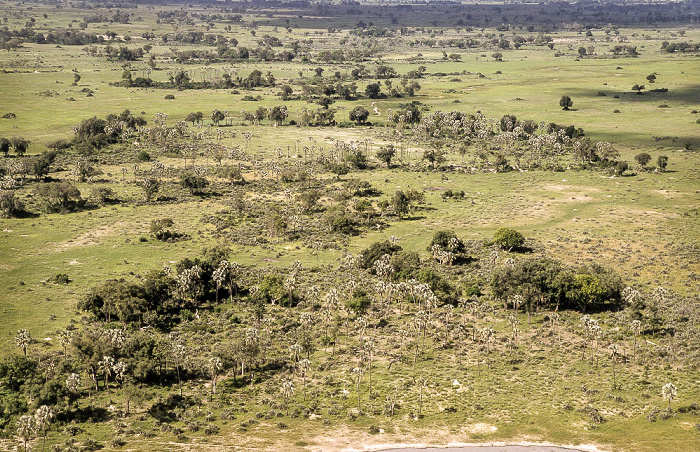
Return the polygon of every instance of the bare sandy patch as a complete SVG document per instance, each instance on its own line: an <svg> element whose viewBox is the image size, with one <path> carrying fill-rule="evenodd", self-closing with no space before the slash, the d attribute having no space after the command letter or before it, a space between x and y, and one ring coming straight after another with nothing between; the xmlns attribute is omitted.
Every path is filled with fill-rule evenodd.
<svg viewBox="0 0 700 452"><path fill-rule="evenodd" d="M123 222L117 222L112 224L99 227L80 234L74 239L57 244L55 248L56 251L62 251L78 247L95 245L99 243L100 239L113 236L125 232L127 224Z"/></svg>

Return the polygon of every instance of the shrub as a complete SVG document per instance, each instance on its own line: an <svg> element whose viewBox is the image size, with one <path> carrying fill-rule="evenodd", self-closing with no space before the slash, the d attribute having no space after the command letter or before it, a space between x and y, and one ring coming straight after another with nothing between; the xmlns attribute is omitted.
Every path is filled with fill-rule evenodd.
<svg viewBox="0 0 700 452"><path fill-rule="evenodd" d="M524 236L520 233L512 229L506 228L499 228L494 234L491 244L494 244L505 250L510 251L523 245L525 240Z"/></svg>
<svg viewBox="0 0 700 452"><path fill-rule="evenodd" d="M80 191L73 185L67 182L50 182L48 183L42 183L34 187L33 191L34 195L38 198L42 208L46 212L56 212L76 209L82 200Z"/></svg>
<svg viewBox="0 0 700 452"><path fill-rule="evenodd" d="M25 211L24 206L20 200L16 196L14 192L9 190L2 190L0 193L0 217L13 217L22 215Z"/></svg>
<svg viewBox="0 0 700 452"><path fill-rule="evenodd" d="M141 150L137 155L136 159L140 162L146 162L151 160L151 157L149 153L144 150Z"/></svg>
<svg viewBox="0 0 700 452"><path fill-rule="evenodd" d="M384 255L387 254L391 255L402 250L402 248L398 245L393 244L388 241L384 241L382 242L376 242L362 252L362 259L360 263L361 267L367 269L373 267L374 263Z"/></svg>
<svg viewBox="0 0 700 452"><path fill-rule="evenodd" d="M448 230L435 231L427 250L431 251L435 245L439 246L442 251L449 251L453 253L461 253L465 251L465 245L456 235L454 231Z"/></svg>
<svg viewBox="0 0 700 452"><path fill-rule="evenodd" d="M346 308L354 313L357 317L365 314L371 303L366 291L360 289L356 289L353 293L353 297L346 301Z"/></svg>
<svg viewBox="0 0 700 452"><path fill-rule="evenodd" d="M191 173L187 173L180 176L180 185L184 188L188 189L192 195L200 194L209 184L207 180L203 177L195 175Z"/></svg>

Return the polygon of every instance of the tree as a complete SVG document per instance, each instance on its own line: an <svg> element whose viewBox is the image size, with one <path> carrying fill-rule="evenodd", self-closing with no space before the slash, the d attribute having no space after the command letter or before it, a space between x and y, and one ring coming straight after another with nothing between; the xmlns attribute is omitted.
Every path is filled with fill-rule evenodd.
<svg viewBox="0 0 700 452"><path fill-rule="evenodd" d="M198 123L200 123L203 119L203 113L200 111L196 112L194 112L188 113L185 119L185 121L190 122L192 122L193 126Z"/></svg>
<svg viewBox="0 0 700 452"><path fill-rule="evenodd" d="M28 444L36 430L36 424L35 417L30 415L22 415L17 422L17 433L20 438L23 442L24 448L24 452L29 452Z"/></svg>
<svg viewBox="0 0 700 452"><path fill-rule="evenodd" d="M377 153L377 158L383 162L386 163L387 167L391 167L391 159L395 156L396 152L395 148L393 144L390 144L385 147L381 147Z"/></svg>
<svg viewBox="0 0 700 452"><path fill-rule="evenodd" d="M410 200L404 192L399 190L400 191L396 191L391 200L391 204L395 213L396 213L399 218L408 213L410 209Z"/></svg>
<svg viewBox="0 0 700 452"><path fill-rule="evenodd" d="M525 240L522 234L512 229L506 228L500 228L495 232L492 240L492 244L494 244L505 250L510 251L514 248L522 246Z"/></svg>
<svg viewBox="0 0 700 452"><path fill-rule="evenodd" d="M144 194L146 202L150 202L151 198L158 192L160 184L158 179L152 177L148 177L143 179L140 184Z"/></svg>
<svg viewBox="0 0 700 452"><path fill-rule="evenodd" d="M215 108L212 112L211 118L214 124L217 126L219 125L221 121L225 120L225 116L223 112Z"/></svg>
<svg viewBox="0 0 700 452"><path fill-rule="evenodd" d="M631 89L634 91L637 91L637 94L642 94L642 92L641 91L645 89L645 85L634 84Z"/></svg>
<svg viewBox="0 0 700 452"><path fill-rule="evenodd" d="M52 420L54 417L54 412L49 406L43 405L37 409L35 416L35 420L36 430L41 431L43 438L42 451L44 451L45 447L47 432Z"/></svg>
<svg viewBox="0 0 700 452"><path fill-rule="evenodd" d="M453 230L441 230L435 232L431 241L428 247L429 252L436 244L442 251L449 251L455 253L461 253L465 251L465 245L457 236Z"/></svg>
<svg viewBox="0 0 700 452"><path fill-rule="evenodd" d="M378 99L383 97L382 93L381 92L381 85L378 83L370 83L366 85L365 90L365 96L371 99Z"/></svg>
<svg viewBox="0 0 700 452"><path fill-rule="evenodd" d="M662 155L657 158L657 165L659 169L659 170L664 171L666 170L668 163L668 157Z"/></svg>
<svg viewBox="0 0 700 452"><path fill-rule="evenodd" d="M112 356L105 355L98 363L98 369L105 379L104 385L109 393L109 379L112 375L114 371L115 360Z"/></svg>
<svg viewBox="0 0 700 452"><path fill-rule="evenodd" d="M283 85L280 89L280 93L279 94L282 100L285 101L290 99L293 93L293 89L291 86L287 85Z"/></svg>
<svg viewBox="0 0 700 452"><path fill-rule="evenodd" d="M578 53L580 57L586 56L587 52L586 48L582 46L578 48Z"/></svg>
<svg viewBox="0 0 700 452"><path fill-rule="evenodd" d="M12 144L10 140L6 138L2 137L0 137L0 152L6 157L8 157Z"/></svg>
<svg viewBox="0 0 700 452"><path fill-rule="evenodd" d="M15 152L19 156L23 156L26 152L30 146L31 142L23 138L15 137L11 139L12 146Z"/></svg>
<svg viewBox="0 0 700 452"><path fill-rule="evenodd" d="M22 349L25 357L27 356L27 347L31 344L32 340L30 333L25 329L19 329L15 337L15 342L18 347Z"/></svg>
<svg viewBox="0 0 700 452"><path fill-rule="evenodd" d="M355 121L357 125L364 124L369 116L369 111L365 108L361 106L356 107L350 111L348 117L351 121Z"/></svg>
<svg viewBox="0 0 700 452"><path fill-rule="evenodd" d="M216 394L216 384L218 375L220 374L223 367L222 360L218 357L215 356L210 358L207 365L207 369L209 374L211 378L211 395Z"/></svg>
<svg viewBox="0 0 700 452"><path fill-rule="evenodd" d="M55 212L73 208L81 199L81 193L75 186L67 182L50 182L39 184L33 188L33 193L39 200L43 208L47 212Z"/></svg>
<svg viewBox="0 0 700 452"><path fill-rule="evenodd" d="M280 387L280 391L285 400L285 403L287 407L287 417L289 414L289 399L293 396L294 392L294 386L292 380L285 380Z"/></svg>
<svg viewBox="0 0 700 452"><path fill-rule="evenodd" d="M668 408L670 412L671 410L671 402L676 398L677 394L677 390L676 386L672 383L666 383L662 388L662 395L664 399L664 400L668 400L669 406Z"/></svg>
<svg viewBox="0 0 700 452"><path fill-rule="evenodd" d="M636 154L634 158L637 163L644 167L651 161L651 155L645 152L641 152L643 153Z"/></svg>
<svg viewBox="0 0 700 452"><path fill-rule="evenodd" d="M188 189L192 195L201 194L208 185L209 184L206 178L191 173L187 173L180 176L180 185L184 188Z"/></svg>
<svg viewBox="0 0 700 452"><path fill-rule="evenodd" d="M559 102L559 106L565 111L567 111L573 106L573 102L572 100L568 95L563 95L565 96L562 96Z"/></svg>
<svg viewBox="0 0 700 452"><path fill-rule="evenodd" d="M0 217L6 217L8 218L21 215L25 210L24 206L20 199L16 197L15 192L10 190L0 190Z"/></svg>
<svg viewBox="0 0 700 452"><path fill-rule="evenodd" d="M657 78L655 74L652 73L647 76L646 75L646 80L650 83L655 83L656 78Z"/></svg>
<svg viewBox="0 0 700 452"><path fill-rule="evenodd" d="M359 413L362 413L361 407L360 388L360 384L363 377L365 373L364 369L358 367L354 367L351 372L354 378L355 378L357 394L358 408Z"/></svg>
<svg viewBox="0 0 700 452"><path fill-rule="evenodd" d="M171 355L175 365L178 382L178 385L180 393L180 397L182 397L182 386L181 381L180 370L186 358L186 350L185 346L177 343L173 343L171 349Z"/></svg>
<svg viewBox="0 0 700 452"><path fill-rule="evenodd" d="M429 149L426 149L423 153L422 159L427 161L431 164L433 169L435 169L437 165L444 163L446 160L445 153L446 152L436 146Z"/></svg>

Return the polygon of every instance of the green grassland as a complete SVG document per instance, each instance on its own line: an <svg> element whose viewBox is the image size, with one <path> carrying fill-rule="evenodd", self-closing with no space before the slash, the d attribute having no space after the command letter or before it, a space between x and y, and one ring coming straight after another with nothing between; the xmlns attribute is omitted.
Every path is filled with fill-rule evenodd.
<svg viewBox="0 0 700 452"><path fill-rule="evenodd" d="M0 219L0 357L19 352L13 339L20 328L27 328L35 339L29 355L60 353L55 335L71 322L87 330L92 319L76 305L94 287L108 279L133 277L196 255L213 246L229 246L230 260L245 266L285 270L298 260L309 273L306 277L327 289L344 253L356 255L374 243L395 235L403 248L430 260L426 246L436 230L453 230L461 239L483 244L499 227L512 227L524 234L534 255L552 257L570 265L595 262L615 270L627 284L648 293L661 285L697 303L700 229L700 123L700 66L697 53L665 53L660 46L683 28L685 41L700 41L698 28L678 26L666 28L619 28L624 44L637 46L639 57L613 57L614 43L603 30L593 29L593 38L566 29L550 33L555 47L527 45L518 50L425 48L379 41L388 48L381 57L361 63L372 69L380 62L404 74L422 65L428 69L415 98L336 100L338 127L245 125L241 111L286 104L294 120L302 108L320 108L303 100L280 101L278 86L249 91L130 88L112 85L122 79L122 63L87 54L82 47L25 43L20 49L0 51L0 114L15 113L17 119L0 119L0 136L31 139L30 154L40 154L52 140L73 138L72 127L84 119L129 110L151 122L157 112L167 113L169 126L194 111L203 111L208 132L212 109L232 110L234 120L218 141L211 130L206 140L245 150L250 162L224 158L224 163L246 166L244 192L249 198L282 199L283 190L301 191L300 186L260 180L250 169L258 162L304 165L306 157L294 154L300 142L330 151L335 141L369 141L371 168L340 177L324 171L315 176L326 187L339 187L352 177L368 181L382 194L374 201L389 199L396 190L424 190L425 202L404 221L390 221L382 230L361 230L334 249L313 250L300 240L276 239L261 247L231 243L207 219L227 209L236 190L222 179L210 177L209 197L190 196L172 182L173 201L145 203L132 171L139 151L145 148L164 165L179 169L187 164L161 147L127 143L100 150L99 181L75 184L86 196L94 186L110 187L121 202L71 213L42 213L29 218ZM312 368L306 379L291 371L297 393L284 408L272 371L261 371L256 384L239 383L235 370L220 378L218 394L211 399L207 380L192 379L184 384L187 396L199 406L184 407L176 426L215 424L215 434L193 429L179 436L148 416L149 406L177 391L177 382L134 389L131 415L79 426L78 441L92 438L109 450L329 450L397 442L546 441L563 444L594 444L611 451L693 450L700 448L697 409L678 412L669 419L650 423L646 416L653 407L665 408L660 386L673 381L679 389L674 409L700 402L697 368L680 357L658 358L653 345L642 343L635 361L629 326L618 312L595 313L612 341L618 342L630 361L616 369L619 388L611 389L612 363L602 344L595 361L579 357L587 348L579 332L579 313L563 312L558 334L550 327L548 313L517 314L521 332L513 348L507 313L493 307L477 314L462 307L453 312L473 328L494 327L497 338L488 356L451 332L445 341L440 319L416 364L395 360L401 348L389 330L375 327L370 333L377 349L371 395L366 374L359 389L363 407L360 413L350 370L360 365L361 343L355 334L341 333L336 353L321 345L311 356ZM480 112L495 120L508 113L523 119L581 127L592 140L611 141L630 164L638 152L669 156L668 170L618 177L596 170L479 172L417 170L425 144L387 128L386 112L414 99L434 110ZM329 34L324 28L347 25L348 19L295 18L294 11L244 13L243 23L259 22L255 37L244 26L215 23L207 32L222 34L252 48L265 33L287 41L313 39L313 51L338 48L340 38L353 39L346 28ZM172 46L184 50L208 47L155 42L150 53L157 56L153 80L167 81L169 72L186 69L197 82L205 73L233 69L243 78L256 68L301 92L300 70L310 79L316 67L345 76L359 63L248 62L180 65L168 56ZM202 356L235 333L232 325L203 335L207 321L254 316L251 305L224 303L178 330ZM134 37L128 47L142 47L141 32L173 32L175 26L156 23L156 13L174 6L136 10L142 20L126 24L90 24L86 31L107 30ZM60 27L105 9L86 11L35 5L36 30ZM149 237L152 219L174 218L176 230L190 234L190 240L168 243ZM122 393L92 392L86 377L84 404L123 411ZM400 165L385 169L373 154L388 143L407 144L410 149ZM371 126L352 126L345 115L357 105L380 111L370 115ZM22 26L26 7L12 2L0 6L10 26ZM392 329L410 325L415 309L392 304ZM299 315L271 305L266 313L278 327ZM70 181L70 154L50 177ZM473 148L464 157L453 151L447 154L447 165L477 158ZM64 445L69 436L63 430L50 432L47 445ZM478 33L446 28L440 38L474 36ZM384 407L396 393L398 416L385 416ZM446 189L465 191L465 200L441 199ZM18 191L29 206L35 205L29 182ZM633 94L634 83L669 91ZM595 45L595 55L578 58L577 47ZM558 107L562 94L574 99L571 112ZM214 172L216 163L201 155L196 162ZM50 277L67 273L70 284L53 284ZM202 22L177 27L178 31L206 29ZM461 62L445 61L443 51L461 54ZM0 451L15 447L12 439L0 439ZM132 63L135 76L145 68L144 60ZM329 196L319 202L326 209L337 203ZM484 262L489 250L481 248L474 257ZM263 96L257 103L241 100L249 94ZM374 79L357 80L359 93ZM284 30L285 17L301 27ZM658 75L653 86L644 78L652 72ZM141 171L147 171L154 162L138 162ZM114 437L124 438L126 446L110 443ZM456 269L450 275L457 280L465 275ZM287 355L286 349L275 346L274 353ZM427 380L422 394L416 381ZM74 70L82 77L73 87ZM521 256L503 251L500 258ZM490 56L499 50L503 62Z"/></svg>

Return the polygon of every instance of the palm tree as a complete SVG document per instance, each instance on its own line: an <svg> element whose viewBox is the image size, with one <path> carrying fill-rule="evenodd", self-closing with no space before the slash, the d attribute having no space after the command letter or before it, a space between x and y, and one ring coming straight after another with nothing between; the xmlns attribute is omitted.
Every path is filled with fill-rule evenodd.
<svg viewBox="0 0 700 452"><path fill-rule="evenodd" d="M114 358L110 356L103 356L103 359L98 362L98 366L99 370L103 375L105 379L105 387L109 394L109 377L113 374L115 362Z"/></svg>
<svg viewBox="0 0 700 452"><path fill-rule="evenodd" d="M27 347L31 344L32 340L30 333L25 329L19 329L15 337L15 341L17 346L22 349L25 357L27 356Z"/></svg>
<svg viewBox="0 0 700 452"><path fill-rule="evenodd" d="M642 324L640 320L634 320L631 322L631 326L633 333L634 337L633 356L635 362L637 361L636 357L637 341L638 336L641 334L642 328Z"/></svg>
<svg viewBox="0 0 700 452"><path fill-rule="evenodd" d="M79 374L75 373L71 373L67 378L65 382L67 389L71 392L77 395L79 389L81 385L81 379ZM77 402L78 397L76 397Z"/></svg>
<svg viewBox="0 0 700 452"><path fill-rule="evenodd" d="M71 330L65 329L67 330L61 330L59 333L59 341L63 349L64 353L64 355L67 355L67 348L72 342L73 338L73 334Z"/></svg>
<svg viewBox="0 0 700 452"><path fill-rule="evenodd" d="M297 342L289 347L289 350L292 357L293 362L292 365L295 366L299 360L300 353L304 350L303 349Z"/></svg>
<svg viewBox="0 0 700 452"><path fill-rule="evenodd" d="M280 390L284 398L287 409L287 416L289 416L289 399L293 396L294 392L294 388L292 380L285 380L282 384Z"/></svg>
<svg viewBox="0 0 700 452"><path fill-rule="evenodd" d="M180 368L186 357L186 349L184 345L176 343L172 345L172 357L175 364L178 383L180 393L180 397L182 397L182 389L180 373Z"/></svg>
<svg viewBox="0 0 700 452"><path fill-rule="evenodd" d="M42 432L43 439L42 450L44 452L47 433L47 430L54 416L53 410L49 406L43 405L37 409L35 416L35 429ZM26 444L25 447L26 450Z"/></svg>
<svg viewBox="0 0 700 452"><path fill-rule="evenodd" d="M369 384L369 395L371 398L372 392L372 361L373 351L377 349L372 341L368 340L365 344L364 347L368 360Z"/></svg>
<svg viewBox="0 0 700 452"><path fill-rule="evenodd" d="M361 407L360 388L360 384L365 372L361 367L354 367L351 372L355 379L357 391L358 409L359 413L362 413Z"/></svg>
<svg viewBox="0 0 700 452"><path fill-rule="evenodd" d="M222 368L222 360L218 357L214 356L209 359L207 368L211 377L211 392L212 398L216 391L216 381L219 374Z"/></svg>
<svg viewBox="0 0 700 452"><path fill-rule="evenodd" d="M669 406L669 411L671 411L671 401L675 399L677 395L677 390L676 386L672 383L669 382L662 387L662 393L664 400L668 400Z"/></svg>
<svg viewBox="0 0 700 452"><path fill-rule="evenodd" d="M302 377L303 383L303 395L305 401L306 394L305 389L307 372L309 371L311 364L310 360L306 359L303 359L299 361L298 366L299 369Z"/></svg>
<svg viewBox="0 0 700 452"><path fill-rule="evenodd" d="M19 418L17 425L17 433L20 438L23 442L24 446L24 452L28 452L28 443L31 439L36 429L36 421L34 416L28 415L24 415Z"/></svg>
<svg viewBox="0 0 700 452"><path fill-rule="evenodd" d="M615 344L610 344L609 348L611 352L612 361L613 379L613 389L614 391L617 387L616 382L616 370L615 363L616 365L617 356L619 352L618 346Z"/></svg>
<svg viewBox="0 0 700 452"><path fill-rule="evenodd" d="M417 384L419 387L419 417L423 416L422 415L423 394L424 390L427 386L427 381L425 378L421 377L416 380Z"/></svg>

